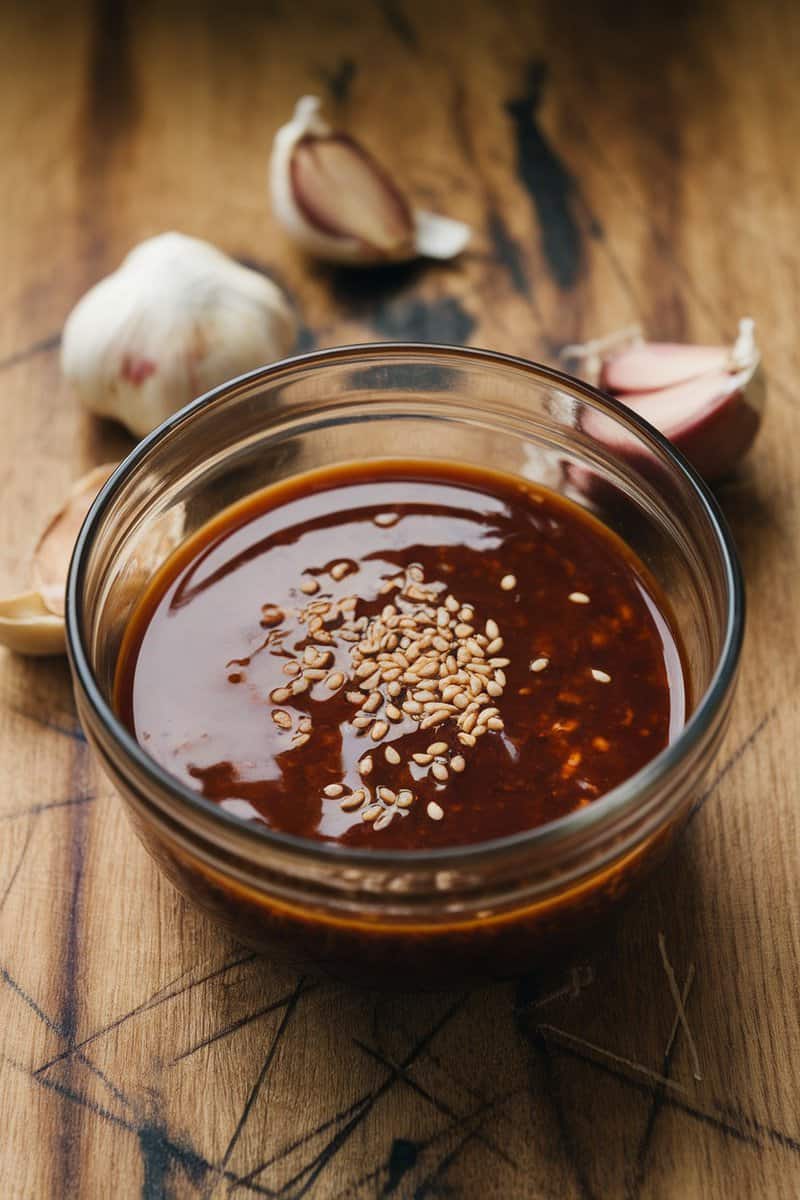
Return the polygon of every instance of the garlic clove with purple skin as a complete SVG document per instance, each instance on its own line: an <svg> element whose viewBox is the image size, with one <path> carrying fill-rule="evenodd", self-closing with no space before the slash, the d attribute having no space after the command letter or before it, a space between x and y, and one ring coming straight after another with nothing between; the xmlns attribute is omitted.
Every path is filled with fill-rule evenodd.
<svg viewBox="0 0 800 1200"><path fill-rule="evenodd" d="M562 351L562 359L574 372L603 389L644 418L675 444L706 479L715 481L730 472L751 446L759 429L766 391L751 318L742 319L734 347L708 347L646 342L637 328L582 346L571 346ZM622 431L610 435L609 422L586 413L581 420L583 430L624 456L627 439Z"/></svg>
<svg viewBox="0 0 800 1200"><path fill-rule="evenodd" d="M463 223L422 211L414 212L388 172L363 146L350 136L333 130L320 115L320 100L312 95L299 99L293 117L275 136L269 170L269 185L273 211L287 233L304 251L326 261L357 265L407 261L421 255L442 259L456 256L469 241L470 231Z"/></svg>

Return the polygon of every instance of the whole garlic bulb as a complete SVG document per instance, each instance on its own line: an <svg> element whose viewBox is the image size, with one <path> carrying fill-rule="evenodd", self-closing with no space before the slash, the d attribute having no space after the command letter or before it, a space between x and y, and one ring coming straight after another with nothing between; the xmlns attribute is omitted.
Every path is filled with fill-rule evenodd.
<svg viewBox="0 0 800 1200"><path fill-rule="evenodd" d="M189 401L230 378L285 356L296 342L297 322L285 296L271 280L241 265L205 241L172 232L148 239L131 251L117 270L90 289L69 315L62 334L61 369L89 410L119 421L140 438Z"/></svg>
<svg viewBox="0 0 800 1200"><path fill-rule="evenodd" d="M269 170L269 185L273 211L285 230L302 249L323 260L358 265L406 261L418 256L447 259L460 253L469 241L471 231L465 223L421 210L414 211L387 171L369 152L349 135L333 130L320 114L320 100L314 96L303 96L297 103L293 118L275 134Z"/></svg>

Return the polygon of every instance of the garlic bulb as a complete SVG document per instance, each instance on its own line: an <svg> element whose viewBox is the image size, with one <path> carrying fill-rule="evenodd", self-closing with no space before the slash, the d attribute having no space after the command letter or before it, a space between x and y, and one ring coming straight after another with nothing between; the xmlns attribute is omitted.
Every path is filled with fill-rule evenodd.
<svg viewBox="0 0 800 1200"><path fill-rule="evenodd" d="M295 345L297 322L283 293L270 279L235 262L209 243L174 232L148 239L129 253L119 268L92 288L73 309L63 330L61 368L89 410L120 421L139 438L195 397L237 375L285 356Z"/></svg>
<svg viewBox="0 0 800 1200"><path fill-rule="evenodd" d="M388 173L366 149L348 135L332 130L320 114L320 100L314 96L304 96L298 101L292 119L276 133L268 175L273 211L288 234L307 252L324 260L355 265L405 261L420 255L440 259L452 258L463 250L470 238L470 228L461 222L420 210L414 212Z"/></svg>
<svg viewBox="0 0 800 1200"><path fill-rule="evenodd" d="M61 508L48 524L38 541L33 554L32 575L35 589L0 600L0 643L19 653L36 657L65 653L64 607L66 578L74 544L83 521L96 495L117 465L106 464L91 471L74 484Z"/></svg>
<svg viewBox="0 0 800 1200"><path fill-rule="evenodd" d="M562 351L561 360L572 371L606 391L650 422L680 449L706 479L715 480L728 473L751 446L760 426L765 396L765 388L752 318L742 318L734 347L647 343L638 327L580 346L568 346ZM584 430L608 444L609 422L586 415L581 422ZM624 433L615 435L622 440L614 449L623 450Z"/></svg>

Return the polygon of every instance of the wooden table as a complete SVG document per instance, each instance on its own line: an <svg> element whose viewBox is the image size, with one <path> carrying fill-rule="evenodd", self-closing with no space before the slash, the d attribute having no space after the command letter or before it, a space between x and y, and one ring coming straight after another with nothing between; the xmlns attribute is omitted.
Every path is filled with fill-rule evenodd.
<svg viewBox="0 0 800 1200"><path fill-rule="evenodd" d="M735 530L749 583L749 631L733 724L701 811L671 863L611 934L566 970L467 995L376 998L276 971L221 935L164 882L128 829L120 805L96 770L76 723L65 662L0 657L0 1092L2 1197L376 1197L796 1197L800 1191L798 718L800 541L798 425L800 14L792 3L671 6L660 20L649 5L381 0L328 3L56 4L5 5L0 32L0 160L3 164L0 574L6 591L23 584L32 538L71 478L131 445L120 431L82 415L59 376L57 347L62 320L80 294L141 238L173 227L211 240L283 281L303 311L305 345L406 337L483 345L551 361L561 344L640 320L659 338L727 341L742 314L757 318L771 385L768 421L751 460L718 493ZM307 90L384 156L417 201L471 222L474 245L459 261L361 277L308 265L281 237L265 204L265 160L273 132ZM701 1080L669 987L659 937L685 1000Z"/></svg>

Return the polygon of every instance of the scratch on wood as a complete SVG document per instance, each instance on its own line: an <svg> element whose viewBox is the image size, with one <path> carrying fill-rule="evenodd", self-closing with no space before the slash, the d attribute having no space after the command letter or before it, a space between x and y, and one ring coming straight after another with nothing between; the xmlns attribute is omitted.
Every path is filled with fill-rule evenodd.
<svg viewBox="0 0 800 1200"><path fill-rule="evenodd" d="M649 1108L646 1124L637 1150L632 1179L628 1191L629 1200L637 1200L645 1180L647 1160L657 1121L664 1104L664 1087L658 1087L653 1092ZM666 1077L670 1076L674 1051L677 1041L677 1035L681 1025L679 1012L676 1011L665 1049L662 1065L662 1074ZM682 995L682 1004L685 1009L694 979L694 965L689 968Z"/></svg>
<svg viewBox="0 0 800 1200"><path fill-rule="evenodd" d="M271 1042L258 1076L248 1096L222 1159L222 1169L226 1168L243 1131L256 1100L266 1078L279 1046L289 1025L299 999L304 989L305 979L301 977L297 984L291 997L286 1006L284 1014Z"/></svg>
<svg viewBox="0 0 800 1200"><path fill-rule="evenodd" d="M676 1007L676 1019L679 1020L685 1032L693 1064L693 1076L698 1082L702 1081L702 1076L699 1057L694 1037L691 1031L681 993L677 983L672 965L668 957L665 940L663 932L659 931L658 936L659 949L671 994ZM690 975L694 973L693 963L690 967Z"/></svg>
<svg viewBox="0 0 800 1200"><path fill-rule="evenodd" d="M172 1059L171 1066L191 1056L201 1049L205 1048L251 1024L263 1016L295 1002L298 997L297 988L253 1013L247 1015L232 1022L225 1027L199 1042ZM301 994L307 994L319 987L319 984L312 984L301 990Z"/></svg>
<svg viewBox="0 0 800 1200"><path fill-rule="evenodd" d="M45 717L17 706L11 706L10 711L26 720L33 722L42 728L55 732L67 738L81 742L86 742L85 734L79 724L73 725L66 725L52 718Z"/></svg>
<svg viewBox="0 0 800 1200"><path fill-rule="evenodd" d="M96 797L92 794L85 794L58 801L52 801L34 805L7 813L0 814L0 822L12 821L27 816L38 816L44 813L58 809L83 806L92 802Z"/></svg>
<svg viewBox="0 0 800 1200"><path fill-rule="evenodd" d="M687 825L696 817L724 779L738 763L742 757L755 743L764 730L774 718L778 709L778 705L774 705L744 740L723 764L707 788L690 810Z"/></svg>
<svg viewBox="0 0 800 1200"><path fill-rule="evenodd" d="M17 879L31 841L33 830L33 823L30 823L27 829L24 842L14 867L0 899L0 911L1 913Z"/></svg>
<svg viewBox="0 0 800 1200"><path fill-rule="evenodd" d="M377 1103L397 1083L397 1076L391 1072L379 1086L365 1096L363 1102L353 1116L314 1157L310 1162L285 1183L279 1193L282 1197L290 1195L293 1187L307 1177L297 1193L293 1196L293 1200L299 1200L311 1190L319 1177L332 1161ZM433 1026L419 1038L407 1055L400 1062L404 1069L410 1066L429 1044L452 1020L463 1008L469 997L464 995L451 1004Z"/></svg>
<svg viewBox="0 0 800 1200"><path fill-rule="evenodd" d="M605 1060L650 1080L682 1095L688 1095L687 1088L636 1061L616 1054L592 1043L576 1035L547 1024L537 1024L536 1031L547 1041L553 1041L561 1045L577 1047L601 1060Z"/></svg>
<svg viewBox="0 0 800 1200"><path fill-rule="evenodd" d="M60 347L61 335L60 331L38 340L0 360L0 371L6 370L40 355L48 353Z"/></svg>
<svg viewBox="0 0 800 1200"><path fill-rule="evenodd" d="M71 1054L117 1028L129 1020L190 991L204 983L224 974L236 966L251 962L259 957L255 952L249 952L226 963L203 976L163 996L164 987L160 989L145 1001L92 1033L37 1068L34 1074L40 1075Z"/></svg>
<svg viewBox="0 0 800 1200"><path fill-rule="evenodd" d="M414 1091L444 1115L452 1119L461 1120L462 1116L443 1101L421 1085L411 1076L408 1070L356 1038L352 1038L353 1043L376 1061L397 1075ZM516 1169L517 1164L494 1140L486 1136L483 1131L477 1130L476 1135L482 1143L503 1161Z"/></svg>

